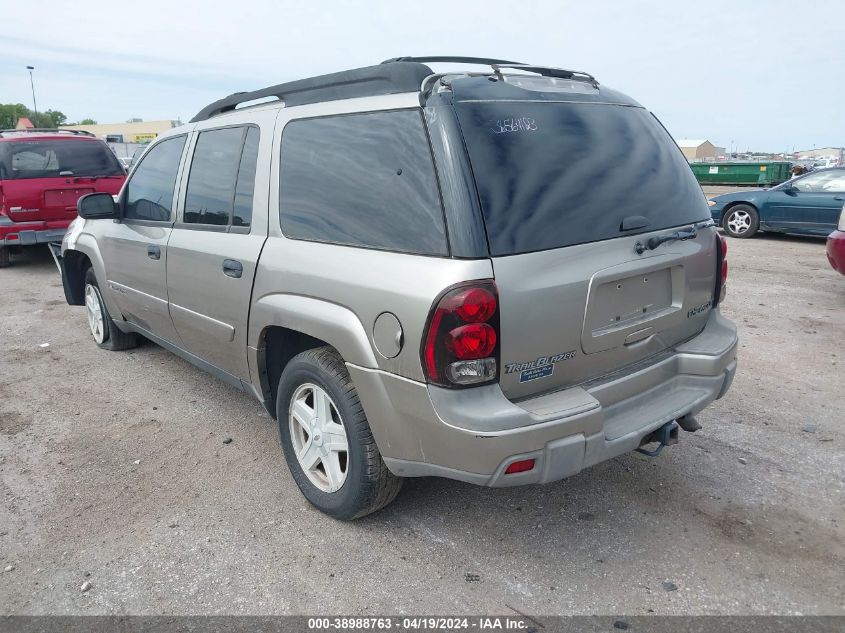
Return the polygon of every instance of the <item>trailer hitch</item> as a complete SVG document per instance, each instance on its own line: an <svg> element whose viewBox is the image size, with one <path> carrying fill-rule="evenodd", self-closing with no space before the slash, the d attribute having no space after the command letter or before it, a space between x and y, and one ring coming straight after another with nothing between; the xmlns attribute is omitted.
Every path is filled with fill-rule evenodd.
<svg viewBox="0 0 845 633"><path fill-rule="evenodd" d="M679 426L676 421L672 421L665 424L661 427L643 438L640 446L635 451L651 457L657 457L665 446L673 445L678 443L678 436ZM659 446L653 451L646 450L641 446L659 441Z"/></svg>

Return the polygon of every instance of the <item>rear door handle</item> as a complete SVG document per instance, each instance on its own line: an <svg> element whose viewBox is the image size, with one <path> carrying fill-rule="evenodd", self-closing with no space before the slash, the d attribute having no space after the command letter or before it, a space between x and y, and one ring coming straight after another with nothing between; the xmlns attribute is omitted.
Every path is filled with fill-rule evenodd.
<svg viewBox="0 0 845 633"><path fill-rule="evenodd" d="M834 200L838 201L842 201L845 200L845 196L841 195L839 195L834 197Z"/></svg>
<svg viewBox="0 0 845 633"><path fill-rule="evenodd" d="M236 260L229 259L225 259L222 266L224 274L233 278L241 278L243 272L243 268L242 263Z"/></svg>
<svg viewBox="0 0 845 633"><path fill-rule="evenodd" d="M155 260L159 260L161 255L161 251L159 246L153 245L147 245L147 253L148 257Z"/></svg>

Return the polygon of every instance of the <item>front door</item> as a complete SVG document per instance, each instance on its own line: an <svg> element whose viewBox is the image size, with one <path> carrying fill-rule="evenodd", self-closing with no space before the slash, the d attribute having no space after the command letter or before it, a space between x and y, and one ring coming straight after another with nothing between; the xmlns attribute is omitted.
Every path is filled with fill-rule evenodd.
<svg viewBox="0 0 845 633"><path fill-rule="evenodd" d="M171 317L185 350L207 362L234 378L249 380L247 360L247 328L252 289L257 262L266 237L266 194L256 195L257 157L260 142L271 143L270 129L263 135L256 124L198 131L179 216L168 245L167 278ZM258 177L264 184L260 191L267 192L268 168L263 167ZM260 211L261 222L253 222L253 206Z"/></svg>
<svg viewBox="0 0 845 633"><path fill-rule="evenodd" d="M187 136L183 135L164 140L151 147L133 173L121 195L122 220L108 226L104 232L101 247L106 267L107 284L125 319L153 334L171 342L177 342L178 338L168 310L167 280L168 245L174 220L172 211L179 168Z"/></svg>
<svg viewBox="0 0 845 633"><path fill-rule="evenodd" d="M845 169L830 169L812 173L791 182L789 188L780 188L770 193L768 205L770 209L768 214L764 213L764 219L770 227L790 231L815 234L825 236L835 230L841 210L845 201Z"/></svg>

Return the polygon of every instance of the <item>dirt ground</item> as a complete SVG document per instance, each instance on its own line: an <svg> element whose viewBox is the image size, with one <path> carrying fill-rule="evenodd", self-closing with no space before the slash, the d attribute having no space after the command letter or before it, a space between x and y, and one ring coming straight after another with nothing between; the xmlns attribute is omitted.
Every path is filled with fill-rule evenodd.
<svg viewBox="0 0 845 633"><path fill-rule="evenodd" d="M311 508L299 493L282 460L275 424L255 401L151 343L120 354L99 350L90 338L83 308L66 306L55 267L45 248L34 249L0 274L0 571L0 611L4 614L381 614L386 613L495 614L845 614L845 278L829 269L821 240L763 235L755 240L729 240L730 280L724 313L740 326L739 372L730 393L698 416L704 427L654 459L632 453L589 469L568 480L544 486L492 490L440 479L408 480L397 501L383 512L352 523L335 522Z"/></svg>

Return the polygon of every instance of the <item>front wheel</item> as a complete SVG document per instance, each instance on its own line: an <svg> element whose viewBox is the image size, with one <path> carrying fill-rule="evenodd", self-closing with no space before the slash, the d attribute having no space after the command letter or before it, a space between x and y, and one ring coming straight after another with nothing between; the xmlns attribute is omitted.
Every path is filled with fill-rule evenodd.
<svg viewBox="0 0 845 633"><path fill-rule="evenodd" d="M89 328L96 343L101 348L113 351L128 349L137 346L137 336L133 333L125 333L117 328L110 316L104 302L93 269L88 267L85 277L84 300Z"/></svg>
<svg viewBox="0 0 845 633"><path fill-rule="evenodd" d="M283 372L278 386L276 409L283 452L292 475L305 498L319 510L335 518L346 520L356 519L381 509L395 498L401 487L402 479L392 474L383 462L354 386L342 359L332 347L321 347L300 353L290 361Z"/></svg>
<svg viewBox="0 0 845 633"><path fill-rule="evenodd" d="M722 221L722 225L725 231L729 236L739 238L749 238L755 235L759 229L759 216L757 211L753 206L741 204L731 207L725 214Z"/></svg>

